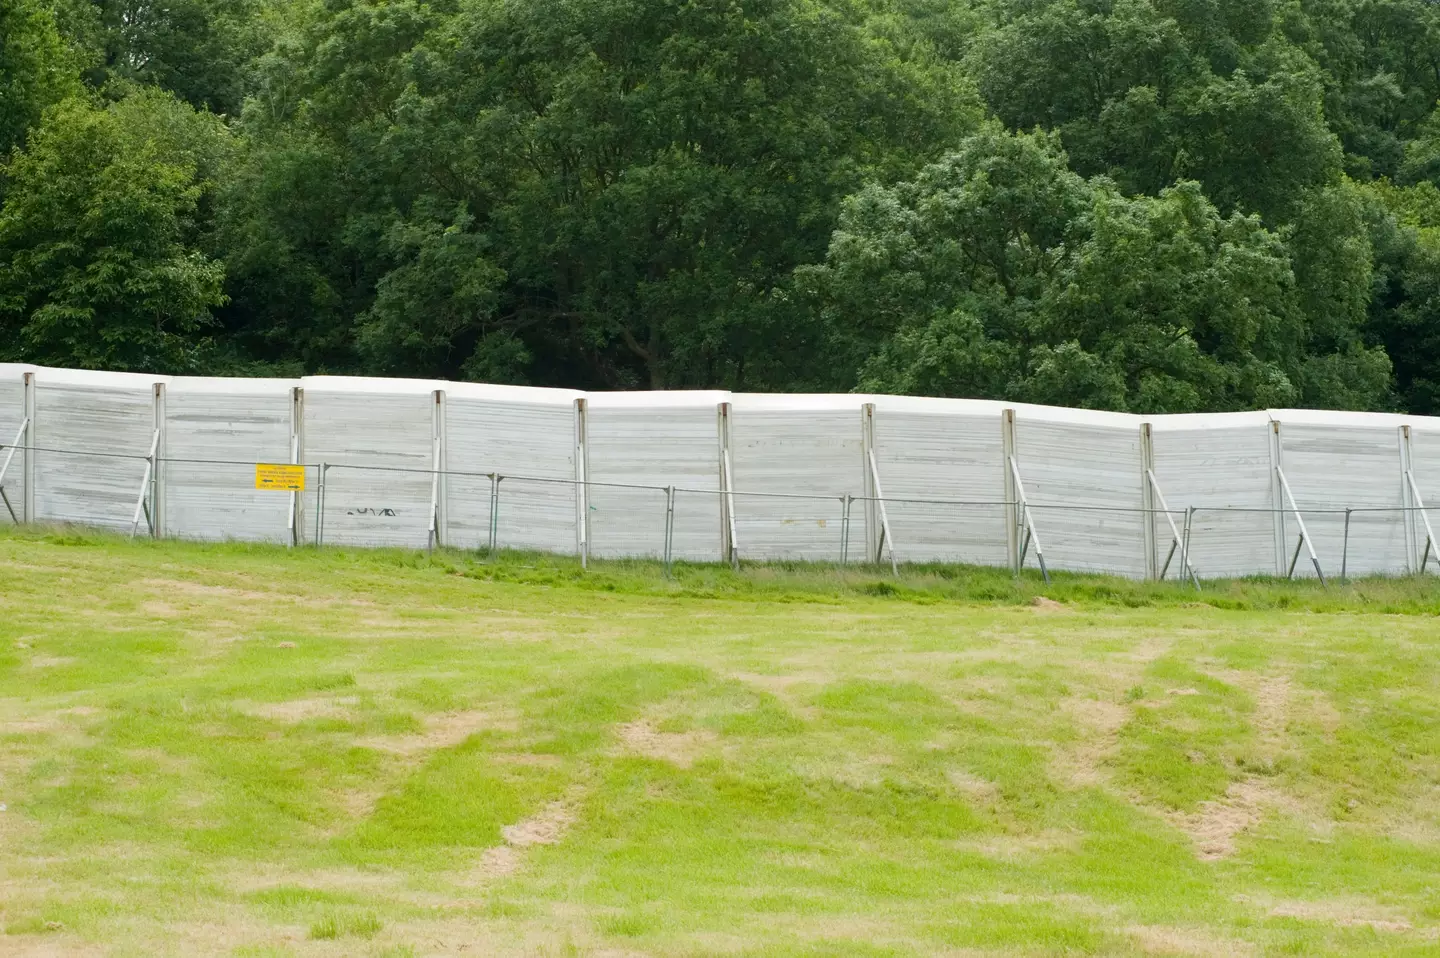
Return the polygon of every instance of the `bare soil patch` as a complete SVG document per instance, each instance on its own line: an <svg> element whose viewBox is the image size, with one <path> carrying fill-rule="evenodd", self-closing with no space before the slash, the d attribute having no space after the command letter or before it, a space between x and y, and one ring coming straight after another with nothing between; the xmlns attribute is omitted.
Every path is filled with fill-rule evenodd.
<svg viewBox="0 0 1440 958"><path fill-rule="evenodd" d="M1072 697L1062 701L1061 708L1070 717L1080 733L1080 740L1067 748L1058 749L1052 759L1052 767L1058 778L1077 788L1093 787L1104 783L1108 777L1104 769L1104 761L1116 747L1119 733L1131 716L1129 709L1116 702L1094 698Z"/></svg>
<svg viewBox="0 0 1440 958"><path fill-rule="evenodd" d="M294 724L305 721L323 718L352 718L359 699L353 697L323 697L300 699L270 703L238 703L236 707L244 713L255 717L286 724Z"/></svg>
<svg viewBox="0 0 1440 958"><path fill-rule="evenodd" d="M1146 925L1135 925L1125 928L1126 932L1144 954L1172 956L1244 956L1254 954L1256 950L1247 942L1214 936L1201 929Z"/></svg>
<svg viewBox="0 0 1440 958"><path fill-rule="evenodd" d="M357 742L362 746L401 755L413 755L457 746L475 734L485 730L515 731L518 727L518 720L513 714L503 711L478 709L447 712L423 717L424 730L418 734L368 737Z"/></svg>
<svg viewBox="0 0 1440 958"><path fill-rule="evenodd" d="M1269 914L1274 917L1286 917L1312 921L1326 922L1344 927L1368 927L1377 931L1398 933L1412 930L1412 924L1401 915L1370 903L1351 900L1324 900L1320 901L1289 901L1280 903L1271 908Z"/></svg>
<svg viewBox="0 0 1440 958"><path fill-rule="evenodd" d="M508 876L518 870L523 860L523 851L533 846L555 844L561 840L575 818L573 806L570 800L557 800L544 807L536 814L502 829L503 844L486 849L473 877L483 880Z"/></svg>
<svg viewBox="0 0 1440 958"><path fill-rule="evenodd" d="M660 731L648 720L642 720L618 726L617 732L623 744L628 750L650 758L669 762L683 768L689 768L715 739L714 733L704 730L693 730L682 733L668 733Z"/></svg>
<svg viewBox="0 0 1440 958"><path fill-rule="evenodd" d="M1189 835L1196 846L1197 856L1202 860L1211 861L1224 858L1234 853L1236 837L1260 823L1268 809L1288 804L1284 796L1267 783L1255 777L1247 777L1231 784L1223 797L1203 803L1196 811L1189 813L1173 813L1169 816L1173 824Z"/></svg>

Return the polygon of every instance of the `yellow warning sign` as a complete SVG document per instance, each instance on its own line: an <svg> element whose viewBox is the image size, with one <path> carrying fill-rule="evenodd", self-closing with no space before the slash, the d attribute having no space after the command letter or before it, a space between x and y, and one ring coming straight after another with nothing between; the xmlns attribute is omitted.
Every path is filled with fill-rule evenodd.
<svg viewBox="0 0 1440 958"><path fill-rule="evenodd" d="M292 491L305 491L305 467L300 465L260 463L256 465L255 480L255 488L263 490Z"/></svg>

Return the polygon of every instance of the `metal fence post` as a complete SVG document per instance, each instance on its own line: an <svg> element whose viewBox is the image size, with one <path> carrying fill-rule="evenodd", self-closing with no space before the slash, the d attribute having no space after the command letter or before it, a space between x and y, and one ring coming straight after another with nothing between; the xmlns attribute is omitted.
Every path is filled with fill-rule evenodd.
<svg viewBox="0 0 1440 958"><path fill-rule="evenodd" d="M1342 543L1342 565L1340 578L1342 582L1348 582L1348 542L1352 509L1348 507L1345 509L1344 524L1344 529Z"/></svg>
<svg viewBox="0 0 1440 958"><path fill-rule="evenodd" d="M491 486L489 536L489 544L488 551L493 556L497 548L498 528L499 483L502 477L497 474L490 474Z"/></svg>
<svg viewBox="0 0 1440 958"><path fill-rule="evenodd" d="M324 518L325 512L328 463L321 461L319 469L319 489L317 499L316 536L316 547L323 546Z"/></svg>
<svg viewBox="0 0 1440 958"><path fill-rule="evenodd" d="M848 554L851 510L853 498L848 492L841 500L842 504L841 556L840 562L842 566L848 564Z"/></svg>
<svg viewBox="0 0 1440 958"><path fill-rule="evenodd" d="M672 565L674 515L675 488L668 485L665 489L666 497L666 510L664 556L664 568L667 576L671 575Z"/></svg>
<svg viewBox="0 0 1440 958"><path fill-rule="evenodd" d="M1196 506L1191 505L1187 509L1183 538L1182 553L1182 569L1189 572L1190 578L1197 591L1201 591L1200 583L1190 560L1190 546L1193 527L1193 519L1197 510Z"/></svg>

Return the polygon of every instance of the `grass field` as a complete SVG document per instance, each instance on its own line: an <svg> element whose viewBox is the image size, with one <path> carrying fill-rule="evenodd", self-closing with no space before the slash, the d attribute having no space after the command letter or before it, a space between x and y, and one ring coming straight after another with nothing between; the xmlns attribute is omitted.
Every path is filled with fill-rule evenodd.
<svg viewBox="0 0 1440 958"><path fill-rule="evenodd" d="M672 580L645 564L602 564L583 575L569 560L129 543L86 533L0 532L0 955L1053 955L1440 955L1440 587L1435 580L1358 583L1324 593L1314 583L1213 583L1204 592L1094 578L1060 578L1052 587L987 570L913 569L901 583L866 570L681 568Z"/></svg>

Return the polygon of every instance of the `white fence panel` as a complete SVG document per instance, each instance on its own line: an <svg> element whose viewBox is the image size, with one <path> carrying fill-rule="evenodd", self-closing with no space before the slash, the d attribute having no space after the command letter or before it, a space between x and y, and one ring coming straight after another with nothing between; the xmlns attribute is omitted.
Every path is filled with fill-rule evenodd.
<svg viewBox="0 0 1440 958"><path fill-rule="evenodd" d="M577 549L576 432L575 401L584 394L573 391L453 383L446 390L446 545L475 549L489 544L491 525L491 482L483 473L510 476L500 482L495 527L497 545L502 547L572 553ZM537 482L518 477L560 480L555 482Z"/></svg>
<svg viewBox="0 0 1440 958"><path fill-rule="evenodd" d="M156 424L154 386L166 377L137 374L44 369L36 371L34 391L35 420L32 446L38 447L34 454L34 519L46 522L66 522L129 531L146 470L143 458L149 454ZM142 518L141 529L148 530Z"/></svg>
<svg viewBox="0 0 1440 958"><path fill-rule="evenodd" d="M730 446L734 476L736 536L741 557L749 559L791 559L835 562L841 559L843 496L863 497L866 490L862 408L868 396L736 395L731 399ZM867 538L864 502L852 507L848 539L852 560L863 560ZM804 498L771 498L753 493Z"/></svg>
<svg viewBox="0 0 1440 958"><path fill-rule="evenodd" d="M165 459L162 465L163 534L189 539L286 542L289 538L290 493L255 489L255 463L291 463L292 451L293 390L299 380L176 377L167 384L165 400ZM313 469L307 477L312 485L316 478Z"/></svg>
<svg viewBox="0 0 1440 958"><path fill-rule="evenodd" d="M1015 432L1016 459L1049 568L1114 573L1139 578L1146 574L1141 482L1143 474L1140 440L1140 417L1118 414L1017 405Z"/></svg>
<svg viewBox="0 0 1440 958"><path fill-rule="evenodd" d="M304 461L313 464L329 464L324 480L323 544L424 548L428 545L433 481L434 390L446 384L415 380L395 380L313 376L302 381L304 392Z"/></svg>
<svg viewBox="0 0 1440 958"><path fill-rule="evenodd" d="M1403 417L1380 414L1280 410L1270 413L1280 424L1283 469L1327 576L1338 576L1344 563L1350 575L1406 573L1408 566L1402 466L1400 442ZM1391 509L1387 512L1357 512L1351 515L1347 550L1345 546L1345 520L1340 511L1346 509ZM1290 514L1285 515L1286 538L1292 545L1299 535L1298 524ZM1315 575L1303 549L1295 573Z"/></svg>
<svg viewBox="0 0 1440 958"><path fill-rule="evenodd" d="M1004 404L999 402L875 396L873 444L898 558L902 561L940 561L1002 566L1009 562L1006 527L1003 422ZM928 499L962 500L976 505L937 504L913 501Z"/></svg>
<svg viewBox="0 0 1440 958"><path fill-rule="evenodd" d="M5 470L0 485L14 513L14 521L25 521L25 451L19 448L12 449L25 418L25 396L24 373L33 371L34 367L23 364L0 363L0 446L0 469ZM0 526L12 522L11 513L0 501ZM21 446L25 442L21 436Z"/></svg>
<svg viewBox="0 0 1440 958"><path fill-rule="evenodd" d="M699 492L676 493L673 535L673 557L695 561L715 561L721 559L720 456L719 405L730 397L722 391L599 393L587 396L586 433L586 468L590 482L676 487ZM655 489L622 489L593 484L589 490L589 530L591 555L616 557L664 555L666 494Z"/></svg>
<svg viewBox="0 0 1440 958"><path fill-rule="evenodd" d="M1175 525L1183 534L1184 510L1195 506L1189 549L1191 565L1201 577L1226 577L1275 574L1277 570L1271 450L1271 422L1266 412L1164 416L1151 418L1154 472ZM1162 514L1153 519L1159 564L1163 565L1175 535ZM1183 577L1181 552L1177 546L1167 574L1171 578Z"/></svg>

